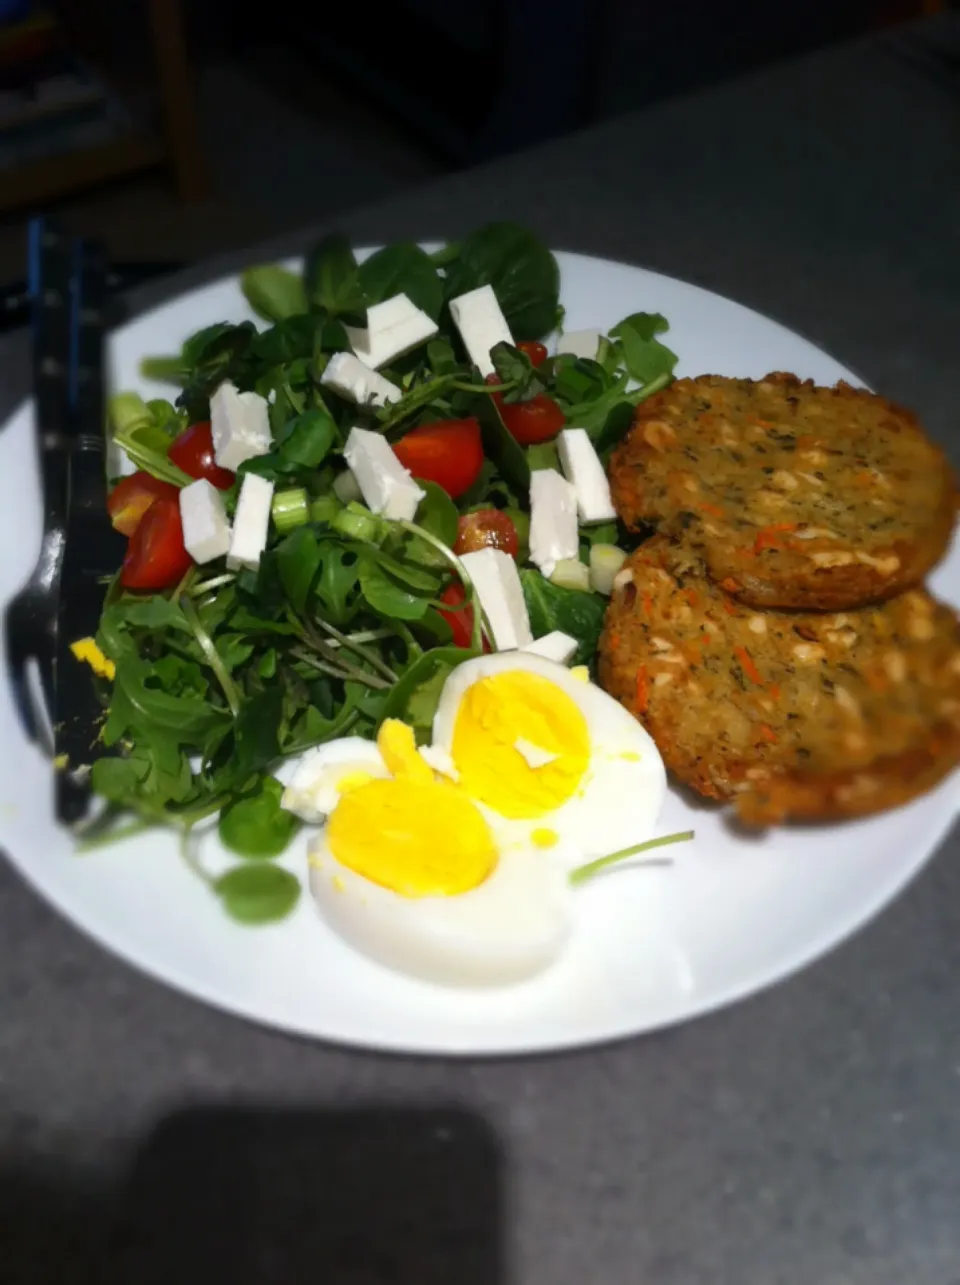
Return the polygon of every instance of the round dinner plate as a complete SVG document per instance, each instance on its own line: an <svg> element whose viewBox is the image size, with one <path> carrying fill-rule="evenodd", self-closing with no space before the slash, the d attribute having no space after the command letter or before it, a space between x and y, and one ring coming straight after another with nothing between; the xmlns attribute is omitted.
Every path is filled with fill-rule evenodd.
<svg viewBox="0 0 960 1285"><path fill-rule="evenodd" d="M23 738L5 681L0 688L0 843L24 878L75 925L134 966L191 996L252 1020L298 1034L381 1050L460 1055L516 1054L570 1048L630 1036L695 1017L767 986L821 955L877 913L929 859L953 820L958 795L954 778L920 800L879 818L836 826L781 828L747 837L716 807L695 805L671 789L657 832L694 828L695 842L676 848L671 867L623 869L597 879L578 893L575 938L563 959L539 979L507 989L461 992L405 979L355 953L327 930L306 894L291 919L272 927L237 927L181 859L173 836L160 831L81 856L53 819L49 763ZM713 373L756 378L771 370L788 370L824 383L857 378L816 346L745 307L685 283L637 268L572 254L558 254L567 327L609 327L633 311L660 311L670 320L669 344L679 355L678 375ZM41 515L30 406L24 404L0 432L0 599L6 602L30 573L39 544ZM140 356L176 351L184 337L209 323L253 317L233 277L177 298L137 319L116 334L111 344L112 385L163 395L137 374ZM941 597L960 603L960 550L954 549L932 578ZM304 876L306 837L302 835L283 863Z"/></svg>

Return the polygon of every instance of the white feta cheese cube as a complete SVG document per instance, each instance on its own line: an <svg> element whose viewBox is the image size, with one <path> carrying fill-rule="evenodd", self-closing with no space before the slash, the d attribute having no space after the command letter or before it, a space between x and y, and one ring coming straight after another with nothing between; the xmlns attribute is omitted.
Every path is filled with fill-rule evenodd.
<svg viewBox="0 0 960 1285"><path fill-rule="evenodd" d="M490 357L490 351L497 343L504 342L512 345L514 341L493 289L489 284L452 299L449 304L451 315L459 331L472 362L484 377L496 372Z"/></svg>
<svg viewBox="0 0 960 1285"><path fill-rule="evenodd" d="M179 502L185 549L197 564L204 564L227 553L231 542L231 527L225 511L222 495L207 479L200 479L182 488L179 494Z"/></svg>
<svg viewBox="0 0 960 1285"><path fill-rule="evenodd" d="M355 478L365 502L372 512L394 520L412 520L425 493L413 480L409 471L404 468L383 436L376 432L354 427L350 432L344 450L344 457Z"/></svg>
<svg viewBox="0 0 960 1285"><path fill-rule="evenodd" d="M248 459L266 454L272 449L272 438L268 416L268 405L265 399L253 391L239 392L232 382L226 381L219 386L210 399L211 431L215 459L218 466L234 472Z"/></svg>
<svg viewBox="0 0 960 1285"><path fill-rule="evenodd" d="M502 550L487 547L480 550L462 555L461 560L473 583L481 606L491 630L497 651L512 650L526 646L533 641L529 619L517 566L513 558Z"/></svg>
<svg viewBox="0 0 960 1285"><path fill-rule="evenodd" d="M529 540L530 557L546 577L551 576L557 563L563 560L577 558L579 549L576 494L573 486L554 469L542 469L531 472L530 499L531 514Z"/></svg>
<svg viewBox="0 0 960 1285"><path fill-rule="evenodd" d="M574 488L580 520L584 524L600 523L614 520L617 515L612 501L609 483L603 466L586 430L581 428L561 430L558 440L558 455L563 472Z"/></svg>
<svg viewBox="0 0 960 1285"><path fill-rule="evenodd" d="M261 554L266 547L274 488L273 483L255 474L244 474L236 509L232 536L226 564L232 569L246 568L256 570L259 566Z"/></svg>
<svg viewBox="0 0 960 1285"><path fill-rule="evenodd" d="M385 365L423 343L438 333L438 326L427 313L418 308L405 294L399 294L367 309L367 328L346 327L349 340L358 358L373 370Z"/></svg>
<svg viewBox="0 0 960 1285"><path fill-rule="evenodd" d="M321 384L330 387L344 397L362 405L370 404L379 409L402 396L401 389L371 369L352 353L345 352L332 355L321 377Z"/></svg>
<svg viewBox="0 0 960 1285"><path fill-rule="evenodd" d="M556 630L542 636L523 648L524 651L534 654L562 665L568 664L578 649L578 641L563 631Z"/></svg>
<svg viewBox="0 0 960 1285"><path fill-rule="evenodd" d="M602 332L598 329L593 328L567 332L560 337L557 347L557 354L567 354L583 358L596 359L598 353Z"/></svg>

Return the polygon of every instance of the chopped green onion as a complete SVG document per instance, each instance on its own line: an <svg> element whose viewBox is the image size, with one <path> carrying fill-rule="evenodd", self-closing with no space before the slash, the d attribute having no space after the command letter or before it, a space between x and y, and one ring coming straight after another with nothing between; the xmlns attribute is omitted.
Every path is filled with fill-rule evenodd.
<svg viewBox="0 0 960 1285"><path fill-rule="evenodd" d="M591 546L589 557L589 582L595 592L608 596L612 593L615 577L622 567L628 554L617 545L597 542Z"/></svg>
<svg viewBox="0 0 960 1285"><path fill-rule="evenodd" d="M320 523L331 523L336 514L344 507L336 495L328 494L316 498L310 502L310 521Z"/></svg>
<svg viewBox="0 0 960 1285"><path fill-rule="evenodd" d="M370 543L378 543L383 533L382 520L359 504L351 501L347 506L334 515L330 522L333 529L346 537Z"/></svg>
<svg viewBox="0 0 960 1285"><path fill-rule="evenodd" d="M151 424L153 420L150 410L141 396L132 392L123 392L113 395L108 401L108 418L113 429L118 432L129 431L144 424Z"/></svg>
<svg viewBox="0 0 960 1285"><path fill-rule="evenodd" d="M630 857L661 847L692 840L695 832L690 830L652 839L597 859L576 868L570 873L569 882L575 886L584 883L606 868ZM670 864L669 859L655 859L642 864Z"/></svg>
<svg viewBox="0 0 960 1285"><path fill-rule="evenodd" d="M353 501L359 501L363 498L362 493L354 475L350 469L346 469L335 478L332 485L334 495L345 505Z"/></svg>
<svg viewBox="0 0 960 1285"><path fill-rule="evenodd" d="M157 381L183 385L188 374L181 356L177 355L145 357L140 362L140 374L145 378Z"/></svg>
<svg viewBox="0 0 960 1285"><path fill-rule="evenodd" d="M306 489L301 487L287 489L276 493L272 499L271 514L278 531L285 534L307 523L311 518Z"/></svg>
<svg viewBox="0 0 960 1285"><path fill-rule="evenodd" d="M550 582L559 587L586 592L590 592L591 588L589 568L577 559L560 559L549 578Z"/></svg>

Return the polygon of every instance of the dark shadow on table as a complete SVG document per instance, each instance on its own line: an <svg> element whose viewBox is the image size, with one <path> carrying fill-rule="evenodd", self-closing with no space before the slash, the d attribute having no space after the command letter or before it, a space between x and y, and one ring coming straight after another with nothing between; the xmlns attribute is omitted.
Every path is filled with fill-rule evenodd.
<svg viewBox="0 0 960 1285"><path fill-rule="evenodd" d="M125 1182L114 1190L82 1189L55 1174L0 1172L0 1282L21 1285L68 1281L73 1285L203 1285L395 1285L504 1285L502 1160L497 1139L484 1120L460 1109L413 1109L389 1106L342 1110L212 1106L184 1109L161 1121L138 1150Z"/></svg>

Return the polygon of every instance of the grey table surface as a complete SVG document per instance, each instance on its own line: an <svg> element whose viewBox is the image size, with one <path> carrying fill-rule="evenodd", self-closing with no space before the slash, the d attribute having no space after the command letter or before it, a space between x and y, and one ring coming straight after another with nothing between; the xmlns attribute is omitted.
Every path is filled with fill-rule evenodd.
<svg viewBox="0 0 960 1285"><path fill-rule="evenodd" d="M822 962L769 992L684 1028L572 1056L472 1063L378 1057L286 1038L211 1011L136 974L62 922L4 866L0 875L0 1280L201 1280L458 1281L480 1285L553 1285L729 1282L733 1285L944 1285L960 1281L960 849L956 834L893 908ZM960 81L960 19L949 17L830 51L428 185L341 221L358 240L455 235L487 218L512 217L539 229L554 245L641 263L741 299L815 338L889 394L915 406L960 462L956 382L960 319ZM22 336L0 346L0 412L26 392ZM238 266L239 260L210 264L141 298L142 303ZM300 248L304 235L252 255Z"/></svg>

